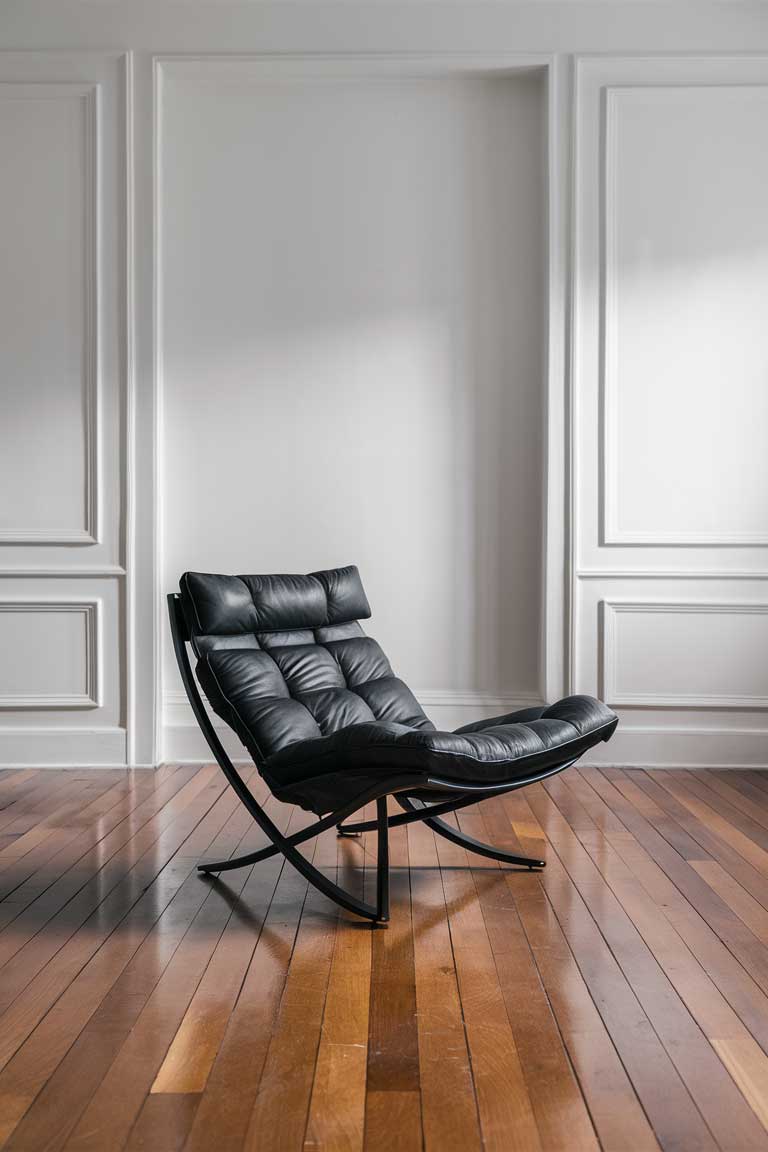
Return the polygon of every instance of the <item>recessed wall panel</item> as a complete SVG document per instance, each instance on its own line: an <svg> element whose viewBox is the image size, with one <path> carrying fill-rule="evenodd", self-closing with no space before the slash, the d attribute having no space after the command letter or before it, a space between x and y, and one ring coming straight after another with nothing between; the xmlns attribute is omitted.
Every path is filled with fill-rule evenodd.
<svg viewBox="0 0 768 1152"><path fill-rule="evenodd" d="M0 666L0 709L53 709L94 708L99 706L98 632L99 606L98 601L32 601L10 600L0 602L0 651L4 652Z"/></svg>
<svg viewBox="0 0 768 1152"><path fill-rule="evenodd" d="M605 287L603 326L604 405L602 507L605 544L743 546L768 543L768 343L766 336L768 289L768 214L765 209L768 180L768 86L694 85L608 88L605 95L604 214Z"/></svg>
<svg viewBox="0 0 768 1152"><path fill-rule="evenodd" d="M96 207L97 88L91 85L0 82L0 150L3 156L0 185L0 378L2 382L2 452L0 456L0 544L90 543L96 535L96 408L97 338L95 260L97 238Z"/></svg>
<svg viewBox="0 0 768 1152"><path fill-rule="evenodd" d="M602 605L602 693L609 704L650 708L673 708L758 709L768 707L768 604L744 602L604 601Z"/></svg>
<svg viewBox="0 0 768 1152"><path fill-rule="evenodd" d="M362 61L353 77L310 63L276 79L276 66L245 62L233 70L192 62L163 65L161 79L160 260L164 412L165 578L170 589L186 567L224 571L302 571L357 562L375 612L370 630L388 650L398 673L434 700L449 692L537 695L541 681L543 355L545 303L545 91L540 75L408 74L407 66L387 77ZM166 647L166 686L177 682Z"/></svg>

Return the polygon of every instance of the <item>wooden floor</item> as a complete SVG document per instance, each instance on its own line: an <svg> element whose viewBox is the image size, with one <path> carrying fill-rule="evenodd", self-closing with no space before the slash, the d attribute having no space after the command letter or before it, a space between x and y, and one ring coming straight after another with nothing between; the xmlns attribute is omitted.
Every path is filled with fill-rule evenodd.
<svg viewBox="0 0 768 1152"><path fill-rule="evenodd" d="M0 777L0 1148L45 1152L297 1150L563 1150L768 1150L768 772L571 770L551 781L465 811L460 823L469 834L548 859L541 875L506 870L437 839L420 825L392 831L392 922L375 931L320 898L289 866L273 860L212 883L196 876L196 861L248 850L261 841L216 770L181 767L152 772L18 771ZM358 892L371 887L374 844L326 835L308 848L317 863ZM300 828L307 815L270 801L268 810L282 827Z"/></svg>

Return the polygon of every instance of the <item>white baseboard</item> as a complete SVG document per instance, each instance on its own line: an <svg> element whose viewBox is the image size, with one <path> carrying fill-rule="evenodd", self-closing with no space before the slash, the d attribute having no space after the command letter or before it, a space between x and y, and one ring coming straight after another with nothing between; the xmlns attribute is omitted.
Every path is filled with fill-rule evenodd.
<svg viewBox="0 0 768 1152"><path fill-rule="evenodd" d="M585 766L609 766L655 768L732 768L761 769L768 768L768 731L760 729L733 729L701 728L668 726L649 727L621 724L612 739L591 749L580 762Z"/></svg>
<svg viewBox="0 0 768 1152"><path fill-rule="evenodd" d="M18 728L0 729L0 768L126 768L126 731L122 728L95 728L87 729L65 728Z"/></svg>

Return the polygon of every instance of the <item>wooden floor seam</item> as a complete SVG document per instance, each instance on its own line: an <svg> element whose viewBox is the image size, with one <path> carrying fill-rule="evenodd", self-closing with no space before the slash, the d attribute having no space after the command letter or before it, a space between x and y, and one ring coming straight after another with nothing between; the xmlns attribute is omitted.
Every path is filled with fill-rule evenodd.
<svg viewBox="0 0 768 1152"><path fill-rule="evenodd" d="M176 765L157 770L0 770L0 1151L25 1152L599 1152L768 1152L768 773L744 769L573 768L552 779L463 810L452 818L466 834L548 862L539 874L473 856L417 823L391 830L391 921L376 929L330 903L279 857L211 881L197 874L196 863L255 851L265 840L213 766ZM339 839L331 829L303 847L316 866L361 898L370 899L375 881L375 834ZM271 798L254 771L251 783L281 830L298 831L312 818Z"/></svg>

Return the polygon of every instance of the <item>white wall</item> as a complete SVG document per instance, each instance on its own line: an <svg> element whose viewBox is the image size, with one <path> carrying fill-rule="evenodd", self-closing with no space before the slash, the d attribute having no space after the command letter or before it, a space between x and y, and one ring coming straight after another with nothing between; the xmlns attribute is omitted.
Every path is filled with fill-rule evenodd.
<svg viewBox="0 0 768 1152"><path fill-rule="evenodd" d="M3 159L0 467L0 763L155 763L161 755L202 756L168 657L162 596L184 567L263 571L359 562L375 609L371 627L439 723L453 724L516 700L574 690L603 693L622 715L620 734L599 754L613 762L768 764L765 640L768 521L765 301L768 297L765 220L768 5L650 4L199 4L8 2L0 12L0 137ZM340 409L356 432L350 467L374 466L367 484L345 485L349 437ZM403 628L404 606L414 603L416 627ZM301 466L282 449L290 435Z"/></svg>
<svg viewBox="0 0 768 1152"><path fill-rule="evenodd" d="M225 66L191 63L163 67L161 108L162 362L164 406L164 581L172 591L182 570L305 571L354 561L360 568L375 612L370 629L440 722L459 724L476 709L540 696L542 549L544 294L544 89L542 76L378 74L375 65L350 76L333 66L316 77L303 71L264 76L264 64ZM165 643L164 682L171 692L180 687L170 644Z"/></svg>

